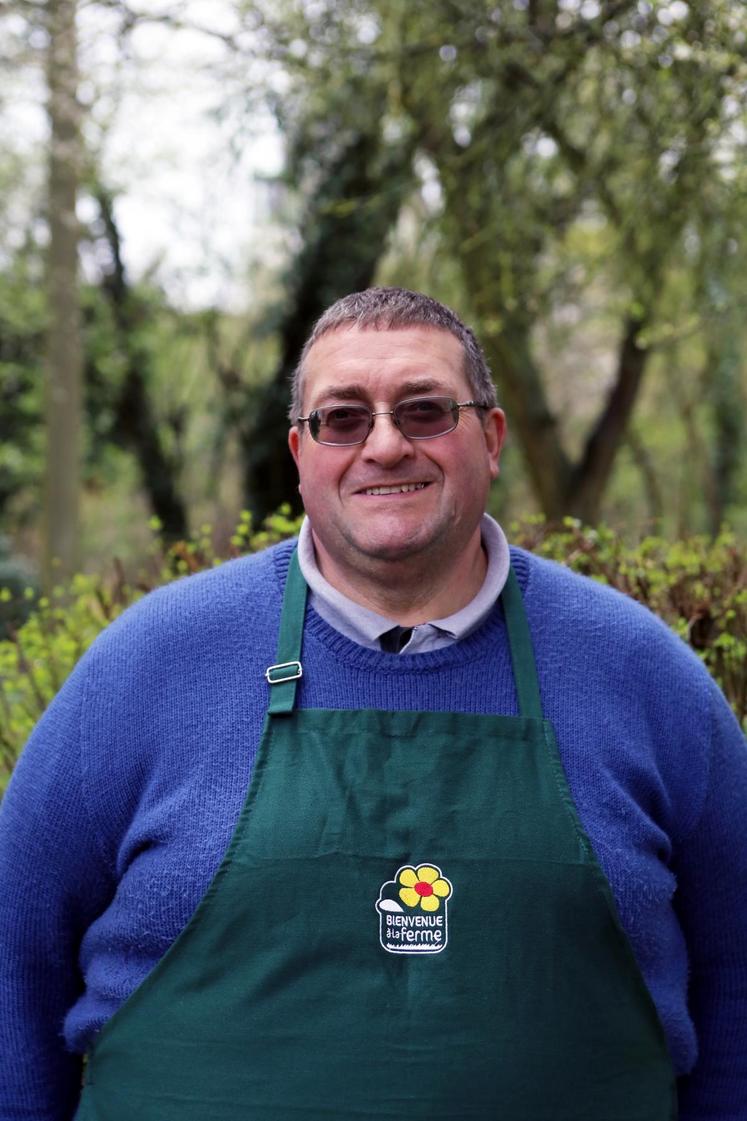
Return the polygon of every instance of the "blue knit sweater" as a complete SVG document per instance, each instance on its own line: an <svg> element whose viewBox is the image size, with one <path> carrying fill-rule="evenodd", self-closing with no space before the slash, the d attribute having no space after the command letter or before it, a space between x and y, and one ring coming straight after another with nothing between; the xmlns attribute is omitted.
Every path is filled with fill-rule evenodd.
<svg viewBox="0 0 747 1121"><path fill-rule="evenodd" d="M159 590L130 609L95 642L37 726L0 810L0 1121L70 1121L79 1096L80 1051L148 973L184 927L221 861L246 794L267 702L264 669L274 661L280 605L292 544L288 543ZM649 612L616 593L518 550L511 550L535 646L545 715L553 722L574 800L617 899L620 916L662 1020L680 1079L681 1121L745 1121L747 1109L747 748L730 709L696 658ZM447 649L407 657L366 650L337 633L309 608L304 633L304 672L298 702L304 707L444 710L516 714L516 701L502 612L498 606L474 634Z"/></svg>

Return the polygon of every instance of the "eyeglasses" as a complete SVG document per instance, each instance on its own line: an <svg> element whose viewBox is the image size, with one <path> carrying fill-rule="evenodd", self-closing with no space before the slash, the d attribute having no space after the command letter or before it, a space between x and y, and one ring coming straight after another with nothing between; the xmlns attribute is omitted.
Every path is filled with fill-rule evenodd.
<svg viewBox="0 0 747 1121"><path fill-rule="evenodd" d="M400 402L391 410L374 412L365 405L334 405L313 410L307 417L297 417L297 424L308 423L311 436L318 443L331 446L350 446L364 443L374 426L375 417L384 415L391 416L394 424L405 437L413 440L432 439L449 433L457 427L461 409L468 408L485 409L491 407L474 401L459 403L448 397L432 396L407 399Z"/></svg>

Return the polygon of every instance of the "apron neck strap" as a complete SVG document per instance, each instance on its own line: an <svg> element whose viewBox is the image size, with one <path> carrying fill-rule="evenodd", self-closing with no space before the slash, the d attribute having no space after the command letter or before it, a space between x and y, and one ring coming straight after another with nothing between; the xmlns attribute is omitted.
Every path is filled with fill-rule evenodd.
<svg viewBox="0 0 747 1121"><path fill-rule="evenodd" d="M292 713L295 703L297 682L302 676L302 665L300 660L307 591L307 586L300 569L297 549L294 549L290 562L283 600L277 648L278 663L266 669L265 675L270 687L270 701L267 712L272 715Z"/></svg>
<svg viewBox="0 0 747 1121"><path fill-rule="evenodd" d="M512 565L501 596L506 623L520 715L524 717L543 719L543 712L532 642L520 588Z"/></svg>
<svg viewBox="0 0 747 1121"><path fill-rule="evenodd" d="M297 682L302 676L302 665L300 660L307 591L307 586L301 572L296 548L291 557L283 600L277 649L278 662L267 669L265 675L271 689L268 710L269 715L292 713L295 703ZM521 593L514 570L511 566L501 597L506 623L520 715L524 717L543 719L543 713L532 643Z"/></svg>

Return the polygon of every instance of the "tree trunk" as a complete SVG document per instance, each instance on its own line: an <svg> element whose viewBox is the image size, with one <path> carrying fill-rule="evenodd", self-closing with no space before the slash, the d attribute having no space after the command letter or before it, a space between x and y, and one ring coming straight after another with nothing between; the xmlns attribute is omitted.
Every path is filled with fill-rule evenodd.
<svg viewBox="0 0 747 1121"><path fill-rule="evenodd" d="M47 341L45 399L46 457L44 497L44 581L47 588L55 580L69 578L79 565L79 516L81 464L82 350L78 285L78 251L79 231L76 213L76 201L81 165L80 115L77 96L76 0L49 0L47 7L49 45L47 58L48 114L50 125L48 184L49 243L47 262L49 317Z"/></svg>
<svg viewBox="0 0 747 1121"><path fill-rule="evenodd" d="M711 414L713 430L711 454L705 462L706 472L707 520L710 532L717 535L728 516L728 509L737 499L737 484L744 455L745 436L747 432L745 421L745 401L741 380L742 362L737 315L724 316L725 308L739 309L738 292L730 290L734 282L727 269L720 277L712 267L707 269L702 283L703 301L711 316L707 334L706 362L702 377L703 395Z"/></svg>
<svg viewBox="0 0 747 1121"><path fill-rule="evenodd" d="M410 144L387 146L381 136L380 121L374 120L370 132L358 131L327 170L311 203L305 223L306 240L293 265L287 309L279 325L281 355L276 372L253 409L253 423L239 435L244 468L245 503L259 521L287 501L296 512L302 508L297 489L297 473L286 444L291 375L315 321L332 302L344 295L370 286L386 243L387 234L396 220L403 196L413 182Z"/></svg>
<svg viewBox="0 0 747 1121"><path fill-rule="evenodd" d="M721 346L711 353L711 374L712 380L710 388L714 428L713 499L709 512L709 525L711 533L718 534L725 520L730 505L736 501L739 472L744 455L745 439L745 399L740 387L740 355L737 342L737 331L725 332Z"/></svg>
<svg viewBox="0 0 747 1121"><path fill-rule="evenodd" d="M147 495L153 512L160 522L162 535L168 542L188 537L187 506L176 482L180 464L165 448L148 389L148 383L152 375L152 355L138 341L138 319L142 313L137 304L137 297L128 284L121 253L121 241L114 214L112 197L105 188L98 184L95 192L113 264L102 284L110 304L120 346L125 362L123 383L114 407L114 418L111 431L112 439L131 450L138 462L143 490Z"/></svg>
<svg viewBox="0 0 747 1121"><path fill-rule="evenodd" d="M509 427L516 431L531 485L543 512L548 519L555 520L567 513L566 505L572 468L561 442L557 418L553 414L546 399L541 374L531 354L527 330L523 325L505 325L497 334L481 331L481 341L498 386L500 403L506 410Z"/></svg>
<svg viewBox="0 0 747 1121"><path fill-rule="evenodd" d="M631 314L626 317L619 349L616 378L606 404L588 437L581 459L574 467L568 483L565 512L591 525L598 520L603 496L610 479L617 454L623 442L644 375L649 353L639 342L639 334L646 322L645 314Z"/></svg>
<svg viewBox="0 0 747 1121"><path fill-rule="evenodd" d="M570 514L591 525L598 520L603 496L610 479L617 454L623 442L644 375L649 352L638 343L638 335L644 324L644 315L628 315L619 348L616 378L606 404L589 434L581 458L573 464L562 446L557 418L550 409L544 391L542 377L531 355L527 327L521 322L516 326L504 313L504 322L496 334L482 333L485 350L500 389L501 401L506 407L509 423L515 428L533 489L543 512L548 519L555 520Z"/></svg>

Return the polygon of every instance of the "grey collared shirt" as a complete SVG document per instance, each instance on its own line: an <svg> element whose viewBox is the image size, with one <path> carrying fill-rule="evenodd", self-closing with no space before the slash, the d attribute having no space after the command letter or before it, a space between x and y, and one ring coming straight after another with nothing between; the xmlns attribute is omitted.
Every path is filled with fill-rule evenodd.
<svg viewBox="0 0 747 1121"><path fill-rule="evenodd" d="M482 543L487 555L488 565L483 585L470 603L450 616L417 625L400 653L412 654L437 650L464 638L478 627L493 607L506 582L510 563L508 543L500 526L489 515L483 515L481 526ZM356 603L335 589L322 575L317 565L309 519L304 519L299 536L298 551L300 567L309 589L311 606L332 627L361 646L379 650L381 636L397 625L397 620L386 618Z"/></svg>

